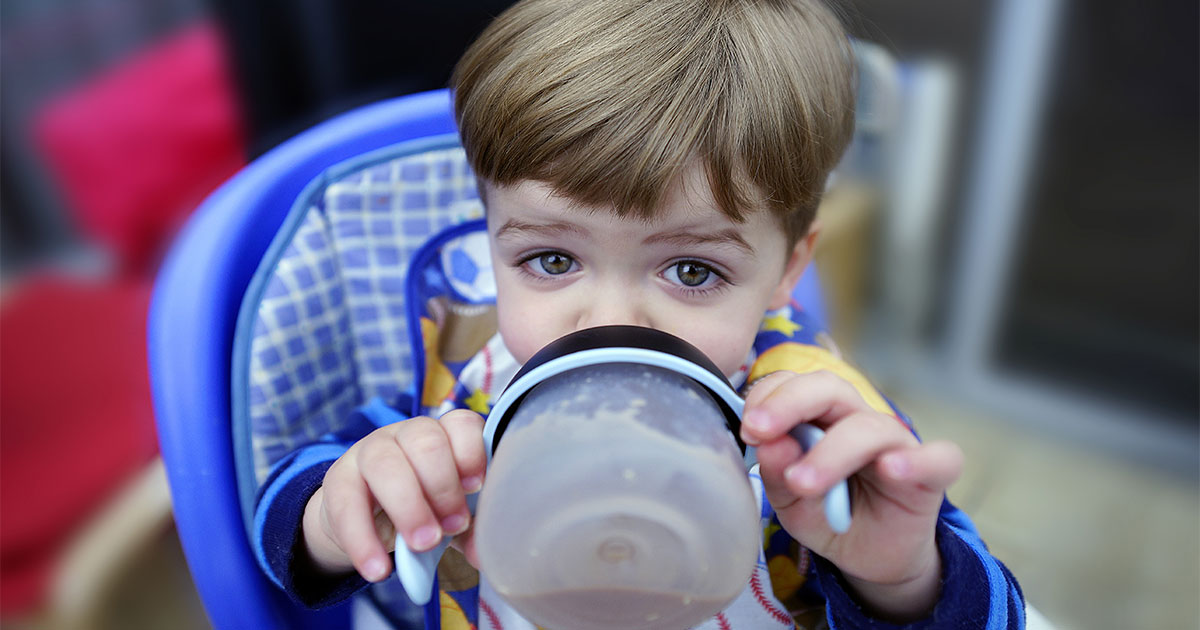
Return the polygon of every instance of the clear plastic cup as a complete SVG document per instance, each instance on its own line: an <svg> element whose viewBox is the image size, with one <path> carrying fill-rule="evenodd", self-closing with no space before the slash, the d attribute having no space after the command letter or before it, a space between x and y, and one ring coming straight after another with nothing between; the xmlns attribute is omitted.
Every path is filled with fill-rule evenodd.
<svg viewBox="0 0 1200 630"><path fill-rule="evenodd" d="M552 376L531 389L514 412L495 450L479 500L475 530L481 571L494 590L528 620L544 627L567 629L683 630L718 614L744 590L761 548L758 512L738 446L714 397L690 378L665 368L631 363L604 363L582 367Z"/></svg>

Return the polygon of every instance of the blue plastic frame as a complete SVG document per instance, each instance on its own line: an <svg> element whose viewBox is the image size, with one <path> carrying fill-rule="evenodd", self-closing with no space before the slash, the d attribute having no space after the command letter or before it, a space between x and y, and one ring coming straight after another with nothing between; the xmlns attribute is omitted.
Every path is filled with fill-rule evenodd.
<svg viewBox="0 0 1200 630"><path fill-rule="evenodd" d="M254 326L266 288L286 250L313 206L320 203L330 183L338 181L351 173L365 170L377 165L411 155L453 148L460 146L456 133L419 137L351 158L326 169L319 178L311 181L292 205L249 282L236 323L232 361L231 376L235 463L239 465L239 492L247 532L252 531L253 516L252 511L258 489L254 479L253 457L250 442L249 395L250 351L254 335ZM419 326L412 302L408 302L410 338L419 338ZM418 346L413 349L417 379L422 379L423 347ZM423 391L419 380L411 391ZM419 412L414 409L408 411L413 414Z"/></svg>
<svg viewBox="0 0 1200 630"><path fill-rule="evenodd" d="M177 530L198 592L215 629L334 628L347 626L348 605L317 613L301 609L270 583L258 567L247 539L239 502L231 422L231 364L234 333L239 309L256 269L291 208L309 184L329 168L356 156L412 139L456 133L449 91L441 90L396 98L353 110L298 135L254 161L212 194L197 210L170 251L157 278L148 321L148 354L158 433L172 495ZM816 273L805 273L792 296L815 317L825 320Z"/></svg>
<svg viewBox="0 0 1200 630"><path fill-rule="evenodd" d="M448 91L441 90L402 97L360 108L314 127L258 158L215 192L198 208L168 255L158 277L149 313L148 352L159 439L173 498L177 529L196 586L215 629L234 629L346 627L346 606L318 614L301 610L267 580L257 565L247 540L238 501L231 428L230 369L236 316L253 273L292 205L305 187L326 169L349 158L406 140L456 132Z"/></svg>

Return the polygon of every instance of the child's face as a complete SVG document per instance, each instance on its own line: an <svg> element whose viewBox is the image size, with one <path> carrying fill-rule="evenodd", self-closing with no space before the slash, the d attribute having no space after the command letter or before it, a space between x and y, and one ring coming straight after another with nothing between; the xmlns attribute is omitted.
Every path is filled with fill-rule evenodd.
<svg viewBox="0 0 1200 630"><path fill-rule="evenodd" d="M549 186L528 180L510 187L485 186L488 228L497 283L499 324L507 348L522 364L546 344L570 332L601 325L624 324L644 326L665 331L690 342L704 352L726 375L734 375L745 361L766 309L783 307L809 258L812 238L804 238L790 251L778 220L763 210L739 224L726 217L716 206L702 171L694 168L667 196L663 209L652 222L618 218L608 207L583 208L552 194Z"/></svg>

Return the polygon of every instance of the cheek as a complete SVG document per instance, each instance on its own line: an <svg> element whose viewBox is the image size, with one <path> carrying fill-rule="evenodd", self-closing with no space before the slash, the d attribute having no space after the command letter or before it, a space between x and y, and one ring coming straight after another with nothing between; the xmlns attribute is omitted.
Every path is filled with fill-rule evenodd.
<svg viewBox="0 0 1200 630"><path fill-rule="evenodd" d="M509 352L519 364L523 365L536 351L540 346L535 347L537 342L532 338L531 330L524 318L514 315L511 309L500 307L498 311L498 318L499 330L505 345Z"/></svg>
<svg viewBox="0 0 1200 630"><path fill-rule="evenodd" d="M499 330L506 347L519 364L523 364L535 353L547 344L557 338L558 326L553 317L553 311L544 306L544 300L539 300L518 288L509 288L502 282L497 283L497 313Z"/></svg>
<svg viewBox="0 0 1200 630"><path fill-rule="evenodd" d="M724 375L730 376L736 373L745 361L754 340L754 333L747 334L743 331L735 331L727 328L693 343L713 362Z"/></svg>
<svg viewBox="0 0 1200 630"><path fill-rule="evenodd" d="M745 361L758 331L761 321L761 315L745 309L737 309L724 313L723 317L693 318L682 328L668 331L682 338L698 348L727 376L735 374Z"/></svg>

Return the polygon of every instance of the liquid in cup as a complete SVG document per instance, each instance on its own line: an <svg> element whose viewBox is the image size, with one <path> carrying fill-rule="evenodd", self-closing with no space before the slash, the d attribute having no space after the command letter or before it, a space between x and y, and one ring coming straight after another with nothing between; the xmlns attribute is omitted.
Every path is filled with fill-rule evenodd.
<svg viewBox="0 0 1200 630"><path fill-rule="evenodd" d="M743 591L758 556L760 539L758 511L740 451L714 398L693 380L664 368L630 363L610 363L582 367L549 378L528 392L497 445L478 504L476 535L482 573L499 595L531 622L558 630L680 630L699 624L722 610Z"/></svg>

